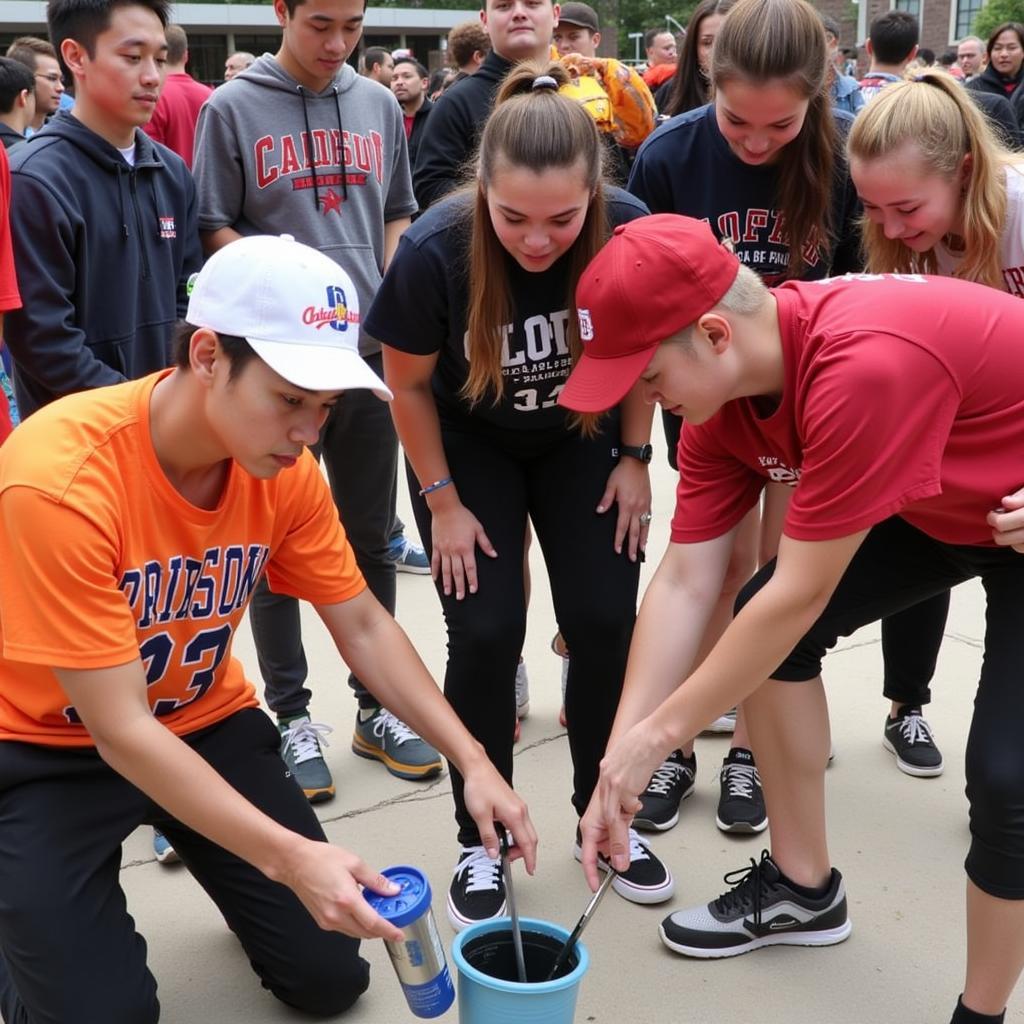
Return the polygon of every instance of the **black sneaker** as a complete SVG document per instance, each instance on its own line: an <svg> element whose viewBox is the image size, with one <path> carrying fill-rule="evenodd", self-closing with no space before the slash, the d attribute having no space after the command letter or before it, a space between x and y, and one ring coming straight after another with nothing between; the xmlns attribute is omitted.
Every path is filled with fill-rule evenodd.
<svg viewBox="0 0 1024 1024"><path fill-rule="evenodd" d="M942 774L944 767L942 755L936 745L931 728L924 718L920 706L903 706L895 720L887 716L884 727L883 746L895 755L898 769L909 775L919 777L933 777Z"/></svg>
<svg viewBox="0 0 1024 1024"><path fill-rule="evenodd" d="M759 863L751 859L751 866L724 875L724 881L735 887L711 903L679 911L665 918L659 929L660 938L668 948L683 955L701 958L732 957L764 946L777 944L817 946L837 944L850 936L852 925L848 918L845 890L840 873L833 868L827 892L819 898L810 898L791 889L765 849Z"/></svg>
<svg viewBox="0 0 1024 1024"><path fill-rule="evenodd" d="M447 914L453 929L459 931L477 922L503 916L506 910L505 890L500 859L491 860L484 847L479 846L462 847L459 861L454 870L447 898Z"/></svg>
<svg viewBox="0 0 1024 1024"><path fill-rule="evenodd" d="M633 819L633 825L636 829L663 831L670 829L678 822L680 805L683 800L691 796L694 790L696 763L695 753L686 759L679 750L674 750L654 773L647 787L640 796L642 806Z"/></svg>
<svg viewBox="0 0 1024 1024"><path fill-rule="evenodd" d="M760 833L767 827L768 822L764 797L758 772L751 752L743 748L733 748L723 762L719 775L721 793L715 822L721 831L733 833Z"/></svg>
<svg viewBox="0 0 1024 1024"><path fill-rule="evenodd" d="M670 871L656 856L647 842L631 827L629 833L631 863L628 871L618 873L611 885L617 893L628 901L640 904L656 904L670 899L674 893L674 879ZM582 861L581 835L578 828L573 852L576 860ZM608 872L609 862L599 853L598 858L598 869Z"/></svg>

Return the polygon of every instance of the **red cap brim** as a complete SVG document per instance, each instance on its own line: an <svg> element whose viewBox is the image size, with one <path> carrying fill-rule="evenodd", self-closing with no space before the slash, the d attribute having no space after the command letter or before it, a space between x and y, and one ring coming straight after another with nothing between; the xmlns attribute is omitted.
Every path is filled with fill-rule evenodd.
<svg viewBox="0 0 1024 1024"><path fill-rule="evenodd" d="M599 413L618 405L628 393L651 360L657 349L656 344L648 348L611 358L593 358L584 353L572 371L566 384L558 398L558 403L564 407L581 413Z"/></svg>

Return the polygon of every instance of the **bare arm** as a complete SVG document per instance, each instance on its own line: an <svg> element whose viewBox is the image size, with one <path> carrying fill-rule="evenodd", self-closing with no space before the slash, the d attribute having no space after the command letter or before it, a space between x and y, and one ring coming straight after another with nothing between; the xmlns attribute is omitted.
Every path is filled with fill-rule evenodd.
<svg viewBox="0 0 1024 1024"><path fill-rule="evenodd" d="M411 223L411 218L405 217L386 222L384 226L384 258L382 272L386 272L393 258L401 236Z"/></svg>
<svg viewBox="0 0 1024 1024"><path fill-rule="evenodd" d="M437 410L430 383L438 355L423 356L407 354L384 344L382 348L385 377L394 394L391 410L399 438L416 477L423 487L452 476L443 447ZM459 600L477 591L476 546L493 558L497 554L478 520L460 501L457 480L425 496L432 518L432 575L436 580L440 574L445 594L454 593Z"/></svg>
<svg viewBox="0 0 1024 1024"><path fill-rule="evenodd" d="M363 899L357 883L381 892L392 892L390 883L349 851L297 835L277 823L245 799L183 741L162 725L152 714L147 701L145 675L140 659L114 668L84 671L57 669L53 670L90 734L103 761L183 823L262 871L267 877L290 887L322 928L362 937L401 938L398 930L378 916Z"/></svg>
<svg viewBox="0 0 1024 1024"><path fill-rule="evenodd" d="M624 455L610 474L603 494L598 505L598 512L605 512L616 502L618 511L614 546L617 553L621 553L623 541L628 536L628 556L635 562L639 553L645 550L650 522L641 522L640 517L651 510L651 493L649 467L641 461ZM642 385L638 383L630 391L620 405L621 417L621 444L636 447L649 443L650 439L654 407L643 399Z"/></svg>
<svg viewBox="0 0 1024 1024"><path fill-rule="evenodd" d="M819 616L868 531L829 541L809 542L782 537L776 571L771 580L749 601L699 667L662 704L629 726L648 706L631 692L624 695L608 752L602 761L600 782L584 818L584 868L593 887L597 884L596 853L598 844L607 843L615 867L628 867L628 825L638 806L637 794L643 789L655 767L668 752L693 737L716 716L751 694L783 661ZM639 645L665 643L665 637L644 633L634 636L626 685L635 672L632 653ZM679 606L675 617L667 616L660 622L663 628L680 629L685 607ZM667 683L663 675L660 684L663 691Z"/></svg>
<svg viewBox="0 0 1024 1024"><path fill-rule="evenodd" d="M480 830L481 842L492 857L499 854L494 822L501 821L513 833L530 874L535 869L536 835L525 804L510 788L490 762L481 746L470 734L441 693L403 631L367 589L347 602L316 608L348 665L378 699L450 759L465 778L466 805Z"/></svg>
<svg viewBox="0 0 1024 1024"><path fill-rule="evenodd" d="M722 585L736 533L735 529L713 540L696 544L670 544L644 595L631 643L623 690L608 746L609 751L624 733L659 707L681 685L695 662L706 627Z"/></svg>

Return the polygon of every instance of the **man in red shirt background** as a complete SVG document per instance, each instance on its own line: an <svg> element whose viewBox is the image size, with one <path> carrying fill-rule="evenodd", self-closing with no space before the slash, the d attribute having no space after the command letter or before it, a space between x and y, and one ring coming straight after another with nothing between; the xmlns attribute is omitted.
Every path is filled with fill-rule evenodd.
<svg viewBox="0 0 1024 1024"><path fill-rule="evenodd" d="M0 348L3 348L2 337L3 316L6 310L20 308L22 304L17 285L8 215L11 189L9 167L5 149L0 146ZM12 430L12 423L8 402L9 382L5 382L6 386L0 394L0 444Z"/></svg>
<svg viewBox="0 0 1024 1024"><path fill-rule="evenodd" d="M165 31L167 47L166 79L151 120L143 128L148 135L180 155L190 169L192 168L195 131L200 109L213 90L192 78L185 70L189 59L187 34L179 25L168 25Z"/></svg>

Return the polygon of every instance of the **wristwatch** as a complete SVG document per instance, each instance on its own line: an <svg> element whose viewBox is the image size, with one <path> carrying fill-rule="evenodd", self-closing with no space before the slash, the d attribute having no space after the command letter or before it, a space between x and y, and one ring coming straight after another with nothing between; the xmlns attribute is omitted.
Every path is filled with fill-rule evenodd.
<svg viewBox="0 0 1024 1024"><path fill-rule="evenodd" d="M646 443L639 446L619 445L619 452L620 456L627 456L638 460L646 464L652 462L653 450L651 443Z"/></svg>

